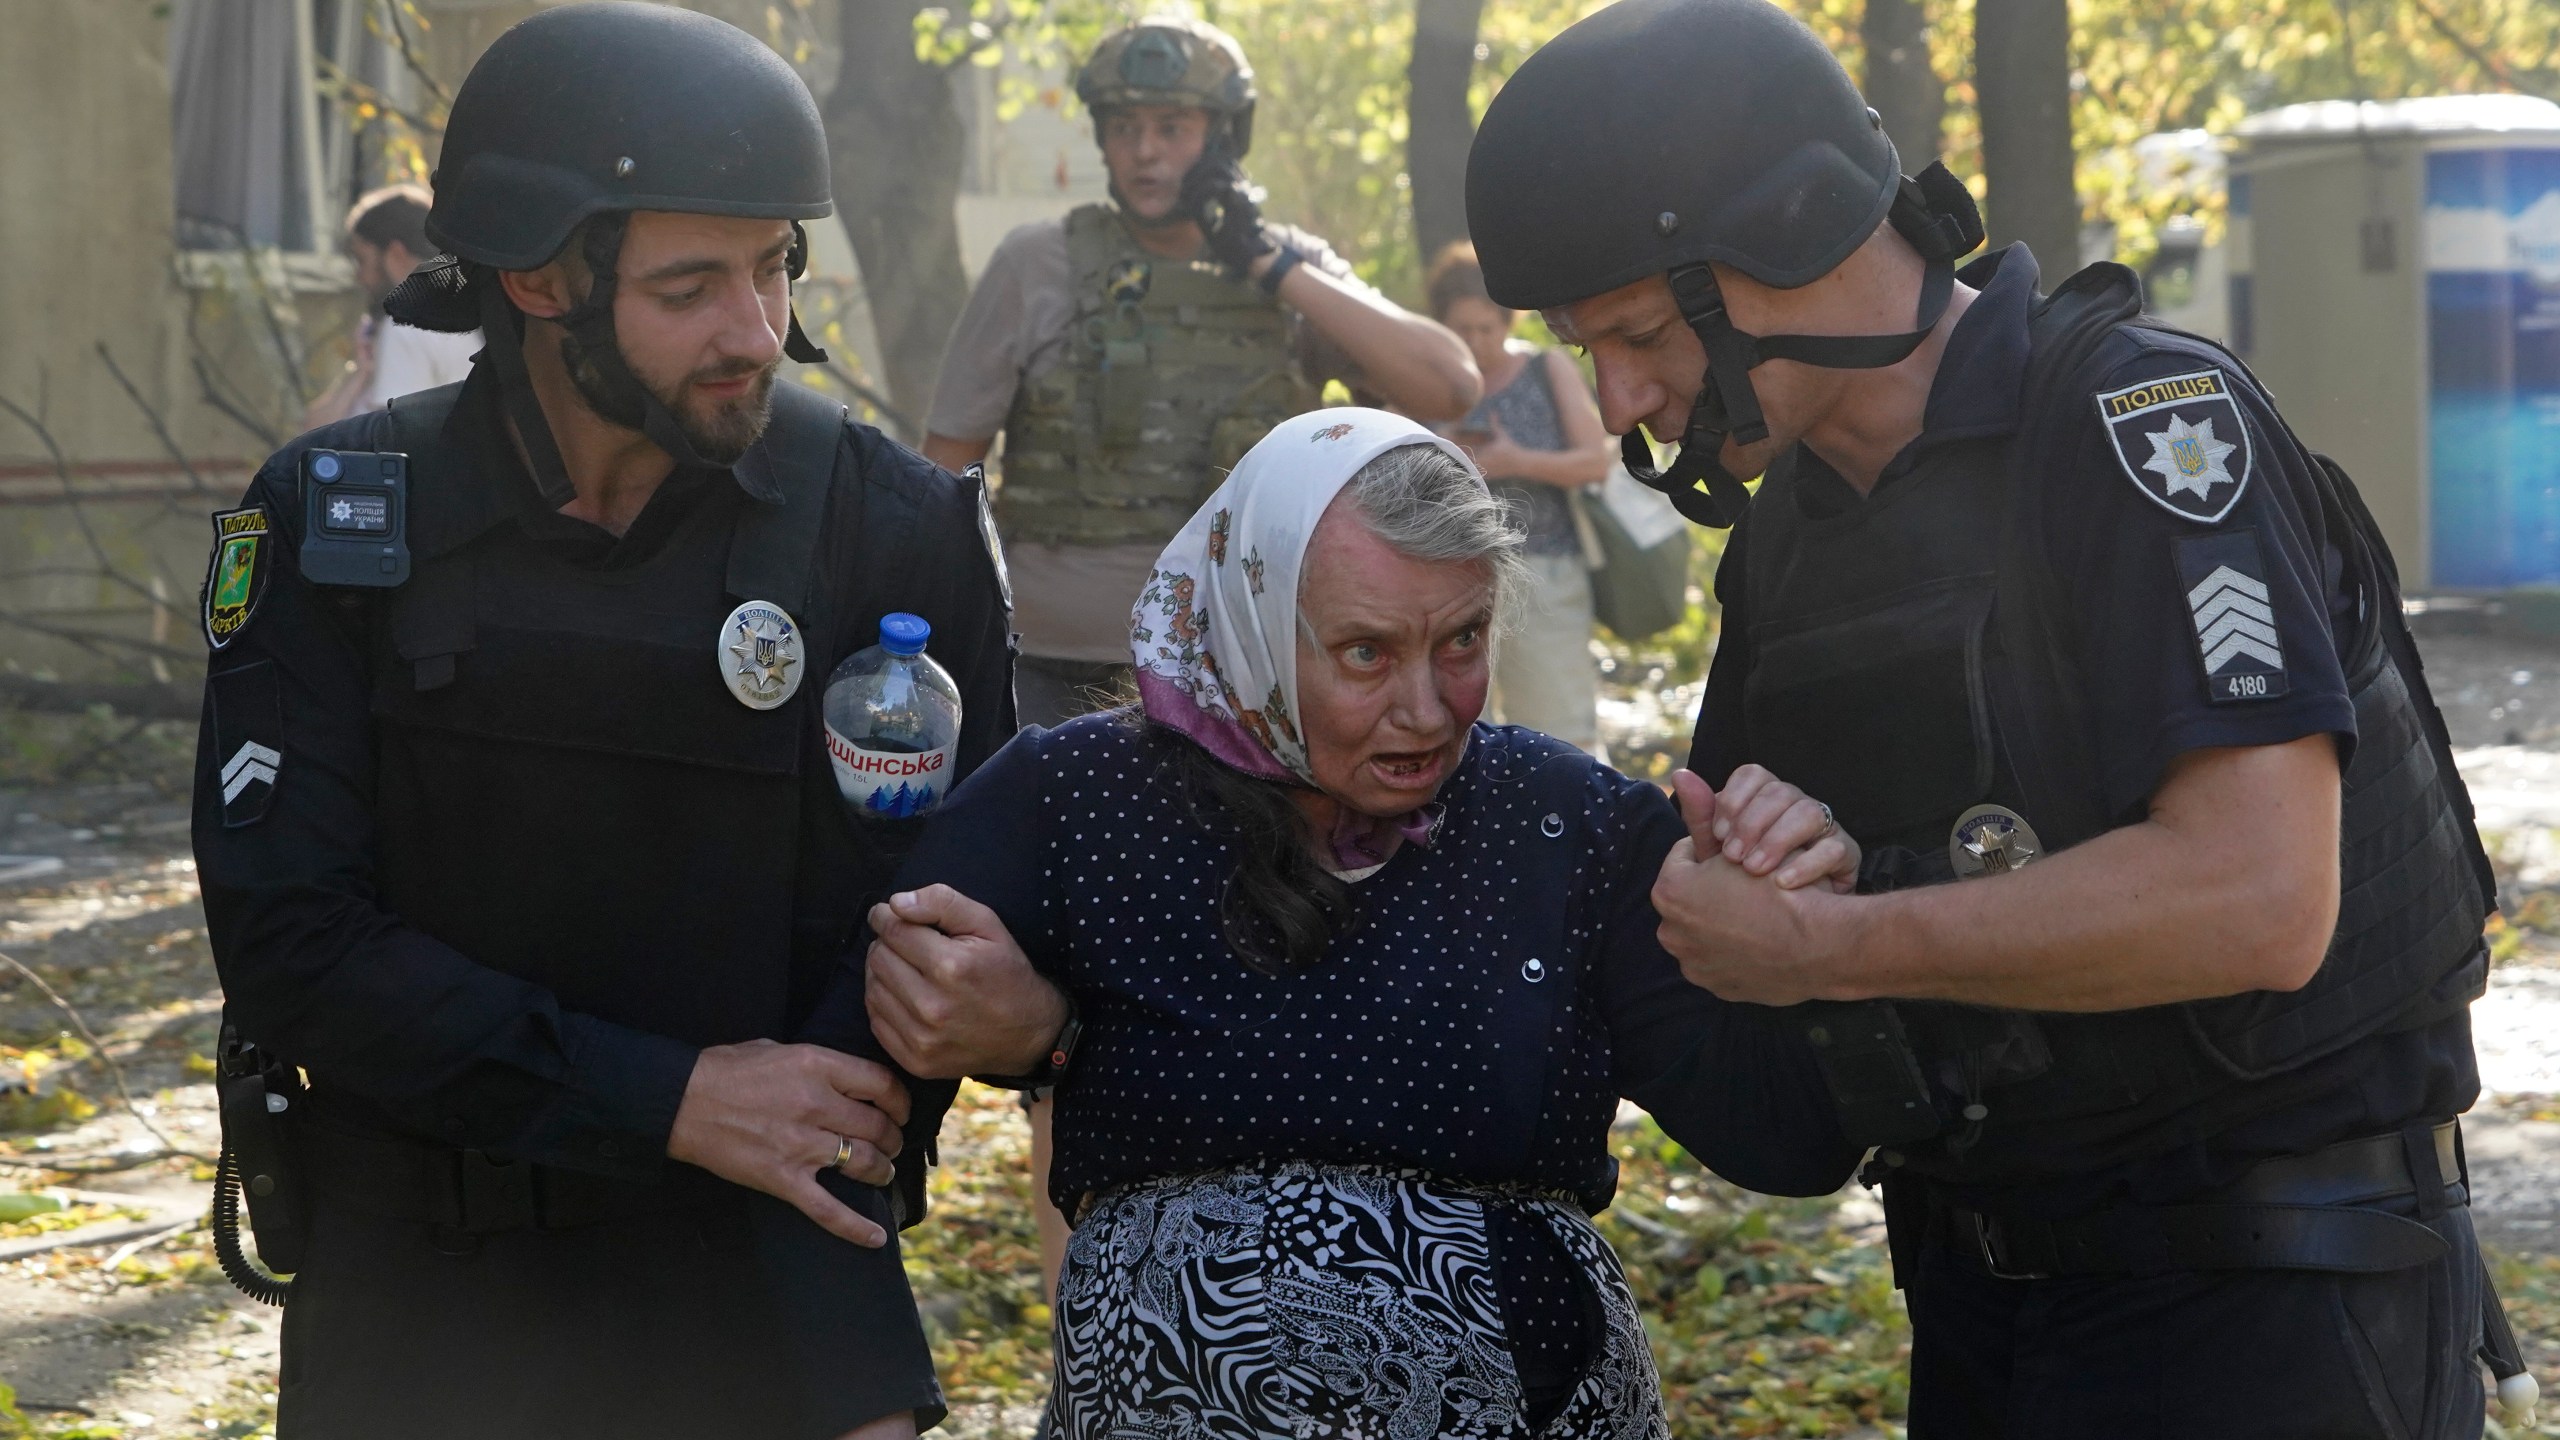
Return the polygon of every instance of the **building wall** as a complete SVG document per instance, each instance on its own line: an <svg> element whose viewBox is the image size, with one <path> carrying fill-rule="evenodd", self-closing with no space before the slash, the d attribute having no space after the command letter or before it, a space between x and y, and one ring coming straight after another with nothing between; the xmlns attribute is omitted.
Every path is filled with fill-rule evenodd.
<svg viewBox="0 0 2560 1440"><path fill-rule="evenodd" d="M331 378L362 305L338 256L272 257L254 266L237 257L180 254L174 246L168 16L142 0L0 0L0 307L0 397L40 417L45 437L0 412L0 670L58 679L191 681L198 661L195 612L214 510L234 504L256 462L298 428L303 399ZM972 143L960 211L964 260L974 276L1007 229L1104 193L1088 123L1046 103L998 118L998 71L973 66L955 78ZM506 27L544 7L535 0L416 0L419 60L448 90ZM774 33L767 0L692 0L692 6L779 41L821 97L835 81L834 4L819 0L800 29ZM813 225L813 280L837 298L846 351L879 374L857 268L840 224ZM140 405L114 381L101 344L135 385ZM1063 74L1027 77L1055 98L1066 85ZM217 388L241 419L206 401Z"/></svg>
<svg viewBox="0 0 2560 1440"><path fill-rule="evenodd" d="M168 21L144 4L0 0L0 138L0 398L39 415L45 434L0 413L0 669L84 678L144 678L154 673L151 639L157 633L182 671L191 648L188 617L207 544L204 513L235 498L262 443L200 402L186 319L208 297L179 284L173 269ZM258 392L259 370L215 297L199 329L208 363ZM119 643L77 643L46 632L103 630ZM114 379L109 356L139 392L139 404Z"/></svg>

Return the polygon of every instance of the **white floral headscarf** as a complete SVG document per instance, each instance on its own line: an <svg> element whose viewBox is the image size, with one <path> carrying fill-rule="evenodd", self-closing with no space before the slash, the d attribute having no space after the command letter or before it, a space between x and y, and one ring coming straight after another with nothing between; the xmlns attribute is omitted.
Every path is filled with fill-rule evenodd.
<svg viewBox="0 0 2560 1440"><path fill-rule="evenodd" d="M1300 572L1312 533L1331 502L1362 467L1388 451L1417 443L1436 446L1476 469L1463 450L1412 419L1375 409L1344 407L1318 410L1283 422L1255 445L1162 553L1132 613L1132 652L1141 698L1148 717L1183 732L1223 761L1248 774L1312 785L1315 780L1299 725L1296 663Z"/></svg>

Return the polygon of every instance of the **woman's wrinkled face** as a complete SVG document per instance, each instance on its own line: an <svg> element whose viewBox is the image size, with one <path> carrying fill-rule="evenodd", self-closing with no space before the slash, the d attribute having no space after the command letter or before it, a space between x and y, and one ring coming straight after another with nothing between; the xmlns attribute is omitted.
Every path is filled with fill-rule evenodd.
<svg viewBox="0 0 2560 1440"><path fill-rule="evenodd" d="M1494 603L1493 569L1488 563L1421 562L1393 549L1366 527L1347 491L1332 503L1310 539L1301 575L1298 669L1299 718L1316 782L1332 799L1361 814L1382 818L1403 814L1432 799L1462 759L1469 728L1483 711L1490 683L1490 641Z"/></svg>

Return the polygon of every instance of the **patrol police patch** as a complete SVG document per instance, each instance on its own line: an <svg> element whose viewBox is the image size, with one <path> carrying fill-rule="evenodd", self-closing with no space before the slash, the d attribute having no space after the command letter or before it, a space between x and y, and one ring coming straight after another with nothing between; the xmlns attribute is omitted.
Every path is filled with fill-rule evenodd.
<svg viewBox="0 0 2560 1440"><path fill-rule="evenodd" d="M221 650L246 628L267 583L266 547L269 535L268 515L262 507L255 507L215 513L211 518L217 536L202 593L204 634L213 650Z"/></svg>
<svg viewBox="0 0 2560 1440"><path fill-rule="evenodd" d="M2224 704L2276 698L2287 694L2289 682L2263 559L2254 529L2179 537L2173 543L2179 577L2190 608L2209 703Z"/></svg>
<svg viewBox="0 0 2560 1440"><path fill-rule="evenodd" d="M2094 397L2113 451L2127 474L2147 497L2175 514L2210 525L2228 514L2246 489L2253 459L2248 431L2224 371L2216 368L2151 380Z"/></svg>

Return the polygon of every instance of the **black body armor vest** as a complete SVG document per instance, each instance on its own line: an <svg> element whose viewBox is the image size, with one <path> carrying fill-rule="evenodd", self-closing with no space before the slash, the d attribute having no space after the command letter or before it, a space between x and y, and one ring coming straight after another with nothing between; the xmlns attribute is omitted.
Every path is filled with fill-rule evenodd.
<svg viewBox="0 0 2560 1440"><path fill-rule="evenodd" d="M2394 564L2350 480L2326 459L2314 457L2323 518L2357 608L2341 651L2360 736L2343 780L2341 914L2324 964L2307 987L2105 1014L2032 1014L1930 1001L1803 1007L1849 1132L1925 1176L1993 1185L2078 1173L2141 1157L2239 1118L2238 1087L2310 1063L2372 1034L2446 1019L2481 991L2487 967L2480 927L2495 893L2468 802L2404 623ZM1840 824L1867 846L1879 888L1954 880L1948 837L1968 809L1994 803L2022 815L2054 851L2124 823L2105 813L2076 670L2054 623L2066 612L2041 551L2043 484L2032 470L2101 379L2090 371L2101 340L2139 313L2131 272L2101 264L2070 279L2036 310L2024 427L2014 436L1947 445L1863 506L1830 518L1805 514L1787 461L1772 468L1750 510L1743 560L1753 662L1745 688L1745 755L1832 804ZM2198 339L2199 354L2239 372L2240 363Z"/></svg>
<svg viewBox="0 0 2560 1440"><path fill-rule="evenodd" d="M415 574L367 615L377 733L376 875L382 907L481 963L553 990L566 1008L702 1046L787 1035L806 1013L922 821L859 823L839 811L822 741L821 700L829 671L916 576L916 501L892 486L867 480L853 461L840 405L782 383L766 436L738 464L765 497L722 482L647 559L623 568L579 567L547 549L506 517L453 410L460 386L402 399L377 430L377 446L412 454ZM723 617L747 599L785 608L805 637L798 690L776 709L749 709L714 680ZM852 524L882 563L851 575L823 574L822 543Z"/></svg>

